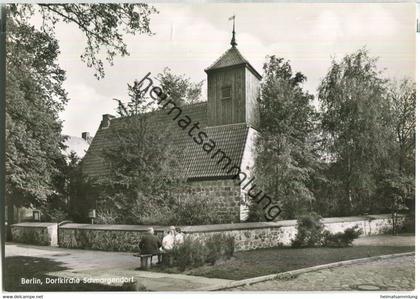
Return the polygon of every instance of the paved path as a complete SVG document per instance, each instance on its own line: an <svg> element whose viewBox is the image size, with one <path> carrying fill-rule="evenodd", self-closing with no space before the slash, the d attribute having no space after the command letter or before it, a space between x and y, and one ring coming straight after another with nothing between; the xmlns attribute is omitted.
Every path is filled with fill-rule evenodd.
<svg viewBox="0 0 420 299"><path fill-rule="evenodd" d="M133 278L138 282L140 287L144 286L147 290L164 291L193 290L226 283L230 280L215 279L181 274L172 274L141 271L135 270L139 265L138 258L133 257L131 253L69 249L54 247L28 245L7 243L5 253L6 257L17 256L25 256L47 258L55 261L69 269L62 271L48 273L54 276L68 278L74 277L83 278L111 278L120 277ZM287 281L283 280L269 281L233 289L245 291L302 291L353 290L359 288L379 288L385 290L410 290L414 288L414 256L410 256L340 267L303 274L295 278ZM405 246L414 244L414 236L373 236L366 238L360 238L355 241L355 246L372 245L382 245Z"/></svg>
<svg viewBox="0 0 420 299"><path fill-rule="evenodd" d="M229 282L229 280L202 277L180 274L173 274L152 272L135 270L139 265L139 260L132 253L118 252L110 252L86 250L69 249L54 247L28 245L8 243L6 244L5 253L6 258L14 256L25 256L47 258L60 263L63 267L67 267L67 270L47 273L49 275L64 278L96 279L123 278L129 279L132 278L137 282L139 286L151 291L171 291L192 290L214 285L217 285ZM118 282L113 285L120 285L123 283Z"/></svg>
<svg viewBox="0 0 420 299"><path fill-rule="evenodd" d="M230 291L340 291L363 290L372 290L403 291L413 290L415 286L415 265L414 256L404 256L395 258L345 266L312 272L305 273L289 280L274 280L258 283L251 285L230 289Z"/></svg>
<svg viewBox="0 0 420 299"><path fill-rule="evenodd" d="M26 256L47 258L62 263L64 267L77 270L102 269L113 268L117 267L130 269L138 267L138 261L136 257L134 257L132 253L120 252L114 252L96 251L88 250L68 249L56 247L40 246L11 243L6 243L5 254L6 257L13 256Z"/></svg>

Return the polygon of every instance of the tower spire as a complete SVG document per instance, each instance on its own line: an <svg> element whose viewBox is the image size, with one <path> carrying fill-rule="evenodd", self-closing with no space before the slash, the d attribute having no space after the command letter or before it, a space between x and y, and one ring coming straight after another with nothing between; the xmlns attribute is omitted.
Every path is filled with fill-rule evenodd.
<svg viewBox="0 0 420 299"><path fill-rule="evenodd" d="M235 15L234 15L230 17L229 20L233 20L233 25L232 38L230 43L232 47L236 47L237 45L237 43L235 37Z"/></svg>

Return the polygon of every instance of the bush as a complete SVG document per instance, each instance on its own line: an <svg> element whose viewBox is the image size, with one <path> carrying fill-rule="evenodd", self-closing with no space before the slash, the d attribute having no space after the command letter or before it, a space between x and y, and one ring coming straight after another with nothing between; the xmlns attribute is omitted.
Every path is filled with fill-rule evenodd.
<svg viewBox="0 0 420 299"><path fill-rule="evenodd" d="M147 214L143 211L137 215L139 215L136 219L136 224L149 225L168 225L166 226L173 225L177 225L172 223L172 212L170 207L161 205L162 206L158 206L151 208L148 209Z"/></svg>
<svg viewBox="0 0 420 299"><path fill-rule="evenodd" d="M186 237L183 244L175 247L172 253L174 260L173 265L177 267L182 271L189 267L198 267L204 265L206 261L208 254L208 250L206 247L204 242L190 237Z"/></svg>
<svg viewBox="0 0 420 299"><path fill-rule="evenodd" d="M217 213L217 209L214 208L214 204L213 200L206 196L197 194L193 199L187 196L179 195L175 202L172 210L172 214L171 221L172 225L198 225L213 224L222 223L223 221Z"/></svg>
<svg viewBox="0 0 420 299"><path fill-rule="evenodd" d="M206 261L211 264L215 264L215 262L222 259L229 258L233 256L234 250L234 238L230 236L223 234L214 234L208 237L206 241L206 245L209 251Z"/></svg>
<svg viewBox="0 0 420 299"><path fill-rule="evenodd" d="M96 224L115 224L119 222L117 222L118 216L113 210L109 209L98 209L97 214L95 221Z"/></svg>
<svg viewBox="0 0 420 299"><path fill-rule="evenodd" d="M262 222L267 221L266 216L265 209L259 204L251 200L251 203L248 204L249 211L247 220L245 221L250 222Z"/></svg>
<svg viewBox="0 0 420 299"><path fill-rule="evenodd" d="M362 230L355 226L347 229L343 232L339 232L334 234L326 230L324 230L324 226L321 221L322 217L315 213L309 213L311 214L300 216L298 219L298 227L297 225L298 232L294 240L292 240L292 247L317 247L321 246L328 247L346 247L351 245L354 239L358 238L362 234Z"/></svg>
<svg viewBox="0 0 420 299"><path fill-rule="evenodd" d="M298 232L294 240L292 240L292 247L314 247L321 246L323 242L323 234L324 226L321 221L321 216L315 213L310 213L306 215L299 216L297 220L297 228Z"/></svg>
<svg viewBox="0 0 420 299"><path fill-rule="evenodd" d="M329 231L325 231L324 234L323 246L330 247L346 247L351 245L353 241L357 238L362 234L362 230L357 228L359 227L358 226L354 226L354 227L346 229L344 232L340 232L333 234Z"/></svg>
<svg viewBox="0 0 420 299"><path fill-rule="evenodd" d="M415 233L415 217L414 213L411 213L407 214L402 224L402 227L400 228L400 232L407 233Z"/></svg>
<svg viewBox="0 0 420 299"><path fill-rule="evenodd" d="M188 268L201 266L207 263L213 264L217 261L227 259L233 256L234 248L234 238L223 234L215 234L204 239L200 239L191 237L186 237L183 244L175 247L172 253L173 257L173 265L179 268L179 270L183 271Z"/></svg>
<svg viewBox="0 0 420 299"><path fill-rule="evenodd" d="M46 214L47 218L46 220L50 222L54 222L58 223L69 219L69 216L67 212L59 208L58 209L54 209L44 210L44 214Z"/></svg>

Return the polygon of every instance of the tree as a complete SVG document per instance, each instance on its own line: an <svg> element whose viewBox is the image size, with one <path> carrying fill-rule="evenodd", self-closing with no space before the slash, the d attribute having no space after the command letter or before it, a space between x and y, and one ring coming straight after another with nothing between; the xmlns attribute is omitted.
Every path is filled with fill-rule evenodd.
<svg viewBox="0 0 420 299"><path fill-rule="evenodd" d="M9 33L7 37L6 68L7 66L6 81L7 86L6 93L6 190L9 208L13 204L17 206L26 206L42 204L46 201L47 197L56 192L53 180L58 171L56 163L61 159L61 151L64 139L61 135L61 122L58 117L58 112L61 111L67 101L67 95L63 87L65 72L55 63L59 51L57 41L45 33L35 30L32 26L18 25L10 18L8 22Z"/></svg>
<svg viewBox="0 0 420 299"><path fill-rule="evenodd" d="M69 217L72 221L81 223L90 221L89 220L87 211L96 208L96 200L99 200L99 195L102 190L101 186L97 184L95 179L83 175L81 164L81 160L75 154L71 153L69 159L70 160L63 171L63 176L66 182L63 194L68 198L67 205L67 210Z"/></svg>
<svg viewBox="0 0 420 299"><path fill-rule="evenodd" d="M95 75L98 79L104 77L104 64L99 54L105 52L107 61L112 65L113 59L116 55L124 56L129 54L127 47L124 41L124 34L152 34L150 27L150 16L158 12L155 8L144 3L130 4L53 4L42 3L34 5L30 4L9 4L9 17L19 26L29 26L28 22L32 16L36 13L40 14L43 21L39 30L54 39L55 33L55 26L59 21L76 25L86 37L86 45L85 50L81 55L81 59L90 67L95 68Z"/></svg>
<svg viewBox="0 0 420 299"><path fill-rule="evenodd" d="M104 150L103 154L108 164L111 173L99 182L103 187L101 209L114 211L119 216L117 221L125 223L148 223L151 219L155 221L164 220L170 214L168 209L174 199L171 195L180 180L179 175L181 170L179 160L180 151L174 147L175 141L170 128L166 126L157 126L153 120L155 115L159 111L149 112L154 103L142 93L138 81L128 86L130 99L126 105L119 101L118 110L119 117L115 126L111 127L113 147Z"/></svg>
<svg viewBox="0 0 420 299"><path fill-rule="evenodd" d="M398 145L398 169L400 173L414 176L415 172L415 128L416 124L415 113L416 104L415 106L416 96L415 83L407 78L399 82L393 82L389 87L389 94L391 105L392 121L392 125Z"/></svg>
<svg viewBox="0 0 420 299"><path fill-rule="evenodd" d="M107 59L111 64L115 55L129 55L122 34L151 33L149 28L150 16L157 11L146 4L39 4L35 5L25 4L8 4L6 48L6 142L6 190L9 222L13 221L13 206L45 206L47 199L56 195L60 189L59 181L61 162L63 158L61 151L64 147L61 132L62 125L58 115L64 108L68 98L63 86L65 73L56 62L60 49L54 35L55 24L60 21L76 24L86 37L87 45L81 57L89 67L94 67L97 79L104 76L103 63L99 56L105 50ZM29 22L37 12L42 16L42 25L38 29Z"/></svg>
<svg viewBox="0 0 420 299"><path fill-rule="evenodd" d="M314 97L303 90L302 85L306 78L301 72L293 73L290 63L272 55L264 65L264 74L261 88L260 109L260 136L257 146L256 175L259 186L282 207L282 217L290 219L306 209L310 209L311 202L315 199L310 188L311 177L316 166L316 155L313 147L314 131L314 122L316 118L316 114L311 104ZM254 209L259 209L258 205Z"/></svg>
<svg viewBox="0 0 420 299"><path fill-rule="evenodd" d="M382 171L378 179L378 198L382 198L388 211L399 212L405 209L409 209L409 212L414 214L415 206L415 100L416 96L415 83L408 79L404 79L399 82L395 81L391 82L388 87L388 98L390 102L391 112L391 119L392 141L395 143L388 167Z"/></svg>
<svg viewBox="0 0 420 299"><path fill-rule="evenodd" d="M39 207L45 219L52 222L60 222L64 220L70 220L71 213L70 213L70 197L74 191L73 188L74 184L81 176L79 164L81 160L73 150L68 156L61 155L60 158L56 162L56 166L59 172L53 177L54 193L47 198L46 202L42 203ZM83 207L83 203L78 206L78 212L86 211Z"/></svg>
<svg viewBox="0 0 420 299"><path fill-rule="evenodd" d="M389 158L395 144L392 137L390 106L387 97L387 82L381 75L376 66L376 59L370 58L366 50L362 49L344 57L340 62L334 60L326 76L322 81L318 90L322 113L321 118L321 124L324 134L324 144L330 163L331 176L337 187L336 193L339 209L348 213L369 212L375 200L378 175L389 167Z"/></svg>
<svg viewBox="0 0 420 299"><path fill-rule="evenodd" d="M196 83L192 82L190 78L186 77L183 75L177 75L172 72L170 68L166 67L163 72L157 75L157 78L160 83L162 90L168 95L179 105L188 104L192 104L200 101L202 87L203 81Z"/></svg>

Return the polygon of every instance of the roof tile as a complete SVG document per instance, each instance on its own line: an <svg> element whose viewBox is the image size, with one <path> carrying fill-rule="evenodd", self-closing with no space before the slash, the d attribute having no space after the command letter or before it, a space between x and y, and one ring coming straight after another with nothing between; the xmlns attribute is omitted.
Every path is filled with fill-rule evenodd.
<svg viewBox="0 0 420 299"><path fill-rule="evenodd" d="M175 145L183 150L184 154L180 157L183 168L185 170L184 177L190 179L198 179L224 177L228 176L228 170L234 165L240 166L245 145L248 129L245 123L235 124L213 127L206 127L207 121L207 102L182 106L183 116L187 115L191 118L192 123L199 122L201 130L207 134L208 138L213 140L216 144L215 149L208 154L203 149L202 145L198 145L188 134L187 130L185 131L178 127L176 122L163 111L157 111L149 114L156 126L173 130L174 134ZM83 160L83 173L89 176L105 176L109 174L109 169L103 155L104 150L115 145L117 141L113 137L112 128L120 125L124 118L116 118L111 120L110 128L104 129L99 128ZM225 161L218 162L222 155L222 150L231 161L230 166L223 169ZM211 157L220 148L219 155Z"/></svg>
<svg viewBox="0 0 420 299"><path fill-rule="evenodd" d="M209 67L204 71L209 71L223 68L238 65L246 65L259 79L263 78L261 76L255 69L242 55L236 47L232 47L229 49L224 53Z"/></svg>
<svg viewBox="0 0 420 299"><path fill-rule="evenodd" d="M236 65L248 63L248 61L244 58L236 47L232 47L229 49L224 53L209 67L205 70L210 70Z"/></svg>

